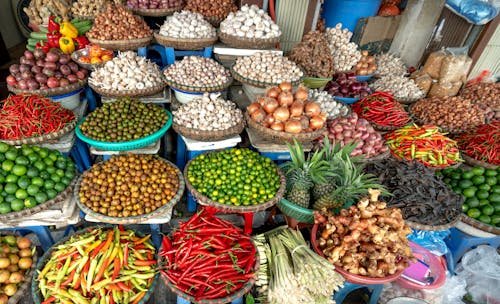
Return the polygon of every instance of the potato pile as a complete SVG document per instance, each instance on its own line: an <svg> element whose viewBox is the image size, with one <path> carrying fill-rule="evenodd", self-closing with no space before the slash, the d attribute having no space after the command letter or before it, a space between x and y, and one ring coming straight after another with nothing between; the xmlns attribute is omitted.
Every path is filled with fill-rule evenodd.
<svg viewBox="0 0 500 304"><path fill-rule="evenodd" d="M328 41L323 33L317 31L310 32L304 35L302 42L294 46L294 47L289 54L289 58L302 68L308 76L320 78L328 78L333 76L334 72L334 60L330 53Z"/></svg>
<svg viewBox="0 0 500 304"><path fill-rule="evenodd" d="M20 284L25 280L25 276L31 267L32 267L33 261L32 257L34 252L31 246L31 241L27 238L21 237L17 237L13 235L0 236L0 304L8 303L9 297L13 296L17 291Z"/></svg>

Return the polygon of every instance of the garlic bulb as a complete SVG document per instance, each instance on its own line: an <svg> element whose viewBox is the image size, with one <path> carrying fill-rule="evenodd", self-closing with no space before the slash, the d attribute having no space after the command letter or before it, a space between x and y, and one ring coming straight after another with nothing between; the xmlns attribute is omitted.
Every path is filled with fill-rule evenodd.
<svg viewBox="0 0 500 304"><path fill-rule="evenodd" d="M376 72L378 76L386 76L390 75L399 76L403 76L407 73L407 69L405 64L402 59L392 54L388 53L384 53L376 56L377 72Z"/></svg>
<svg viewBox="0 0 500 304"><path fill-rule="evenodd" d="M220 25L220 31L229 35L251 38L270 38L279 37L281 34L279 27L264 10L260 9L255 5L247 6L249 5L243 5L240 10L235 13L231 12Z"/></svg>
<svg viewBox="0 0 500 304"><path fill-rule="evenodd" d="M316 103L320 104L321 111L327 114L327 119L333 119L342 116L348 115L349 111L349 107L345 104L341 102L336 101L332 96L325 91L315 90L309 90L309 100Z"/></svg>
<svg viewBox="0 0 500 304"><path fill-rule="evenodd" d="M417 85L414 80L406 77L400 76L388 75L382 77L378 79L370 85L373 91L382 91L389 92L394 95L395 98L400 98L417 99L425 97L424 93Z"/></svg>
<svg viewBox="0 0 500 304"><path fill-rule="evenodd" d="M221 65L211 58L206 58L198 56L186 56L181 61L177 61L165 69L164 72L165 77L171 81L184 85L198 87L211 87L223 85L230 81L230 73Z"/></svg>
<svg viewBox="0 0 500 304"><path fill-rule="evenodd" d="M186 39L209 38L216 36L216 29L207 21L204 18L201 14L188 11L182 11L180 12L176 12L172 15L167 17L163 25L160 27L159 34L163 36L169 37Z"/></svg>
<svg viewBox="0 0 500 304"><path fill-rule="evenodd" d="M203 97L196 98L190 101L189 103L181 105L178 110L173 112L174 122L180 125L195 129L209 131L217 131L226 130L242 122L243 118L242 111L237 107L235 103L229 100L225 100L220 97L220 93L212 94L204 93Z"/></svg>
<svg viewBox="0 0 500 304"><path fill-rule="evenodd" d="M278 84L282 82L294 82L299 80L303 75L302 70L293 62L281 55L273 52L258 52L250 56L238 57L234 66L234 71L246 78L262 82L269 83Z"/></svg>
<svg viewBox="0 0 500 304"><path fill-rule="evenodd" d="M92 72L88 82L93 85L104 89L121 90L139 90L152 88L164 83L158 65L143 57L137 55L136 52L128 51L126 52L120 52L118 56L107 62L101 67Z"/></svg>
<svg viewBox="0 0 500 304"><path fill-rule="evenodd" d="M361 58L361 52L357 50L357 44L350 41L352 34L348 29L342 29L342 24L340 23L333 28L326 28L326 37L329 42L330 50L334 59L334 69L341 72L350 71L356 64Z"/></svg>

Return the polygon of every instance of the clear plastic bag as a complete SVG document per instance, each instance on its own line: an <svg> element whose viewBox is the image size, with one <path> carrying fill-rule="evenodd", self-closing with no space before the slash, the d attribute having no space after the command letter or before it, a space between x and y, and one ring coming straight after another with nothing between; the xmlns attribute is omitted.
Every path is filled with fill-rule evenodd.
<svg viewBox="0 0 500 304"><path fill-rule="evenodd" d="M450 233L449 229L438 231L430 231L413 229L413 233L408 236L408 240L414 242L428 250L436 256L440 256L444 255L448 252L448 248L444 240Z"/></svg>
<svg viewBox="0 0 500 304"><path fill-rule="evenodd" d="M400 297L409 297L417 299L423 300L430 304L441 304L441 300L445 289L443 287L436 289L428 289L416 290L404 288L399 285L395 283L384 284L383 290L379 299L379 303L387 303L389 300Z"/></svg>
<svg viewBox="0 0 500 304"><path fill-rule="evenodd" d="M439 84L444 86L459 81L465 81L466 75L467 75L472 63L472 59L465 55L450 55L443 58L440 71L439 80Z"/></svg>
<svg viewBox="0 0 500 304"><path fill-rule="evenodd" d="M455 271L457 275L465 280L467 284L467 291L471 296L474 302L478 303L493 304L500 304L500 256L497 252L496 248L484 245L481 245L476 248L466 253L462 258L462 262L460 263Z"/></svg>
<svg viewBox="0 0 500 304"><path fill-rule="evenodd" d="M446 293L443 293L442 304L466 304L461 300L466 293L466 289L467 285L465 280L461 277L457 276L453 276L449 278L448 277L447 281L443 287L443 290L446 290Z"/></svg>
<svg viewBox="0 0 500 304"><path fill-rule="evenodd" d="M430 76L430 77L434 79L438 79L440 75L440 72L443 60L447 55L446 52L442 51L437 51L430 54L426 61L422 70L422 74L426 74Z"/></svg>
<svg viewBox="0 0 500 304"><path fill-rule="evenodd" d="M498 15L500 7L500 1L496 0L446 0L446 6L458 15L462 17L470 23L478 25L483 25L487 23Z"/></svg>

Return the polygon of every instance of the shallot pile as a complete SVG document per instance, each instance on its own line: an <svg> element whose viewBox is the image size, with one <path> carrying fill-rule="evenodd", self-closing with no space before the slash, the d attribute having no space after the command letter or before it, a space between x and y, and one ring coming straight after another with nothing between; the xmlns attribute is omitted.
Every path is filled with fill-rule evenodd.
<svg viewBox="0 0 500 304"><path fill-rule="evenodd" d="M392 54L388 53L384 53L376 56L377 75L381 77L386 76L402 76L407 73L407 69L405 64L402 59Z"/></svg>
<svg viewBox="0 0 500 304"><path fill-rule="evenodd" d="M386 75L378 79L369 86L374 90L388 92L394 95L398 99L419 99L425 96L424 92L420 89L413 79L407 78L409 77L390 75Z"/></svg>
<svg viewBox="0 0 500 304"><path fill-rule="evenodd" d="M110 61L106 62L104 66L95 70L89 79L89 83L97 87L108 90L141 90L156 87L163 84L163 80L159 69L157 65L144 57L139 56L134 52L128 51L119 53L119 55Z"/></svg>
<svg viewBox="0 0 500 304"><path fill-rule="evenodd" d="M386 203L378 200L380 190L369 189L370 198L364 198L348 209L342 209L339 215L323 212L315 212L315 222L320 225L318 231L318 244L321 251L331 263L342 268L352 274L357 275L382 278L393 274L404 269L409 266L409 260L413 258L407 237L412 231L404 222L400 209L386 207Z"/></svg>
<svg viewBox="0 0 500 304"><path fill-rule="evenodd" d="M197 56L186 56L181 61L177 61L173 64L169 66L164 70L164 74L167 79L178 84L196 87L212 87L221 86L227 83L231 80L229 71L227 70L213 59Z"/></svg>
<svg viewBox="0 0 500 304"><path fill-rule="evenodd" d="M303 73L297 65L282 55L271 52L258 52L250 56L238 57L233 68L235 72L244 77L249 79L266 83L277 84L284 82L297 82L303 75Z"/></svg>
<svg viewBox="0 0 500 304"><path fill-rule="evenodd" d="M155 9L176 8L182 6L184 1L182 0L127 0L127 5L129 8L148 9Z"/></svg>
<svg viewBox="0 0 500 304"><path fill-rule="evenodd" d="M322 78L328 78L332 76L334 72L334 61L328 49L328 42L326 39L324 34L318 31L308 33L303 37L302 41L293 47L288 56L289 58L300 66L308 76Z"/></svg>
<svg viewBox="0 0 500 304"><path fill-rule="evenodd" d="M345 104L341 102L337 101L330 95L325 91L313 90L309 90L309 100L316 103L320 104L321 111L327 115L327 119L333 119L340 116L346 116L349 112L349 107Z"/></svg>
<svg viewBox="0 0 500 304"><path fill-rule="evenodd" d="M216 94L211 94L205 93L202 97L193 99L189 103L181 105L179 109L173 113L175 123L193 129L211 131L226 130L242 122L243 118L241 110L237 107L235 103L229 100L225 100L220 97L220 93Z"/></svg>
<svg viewBox="0 0 500 304"><path fill-rule="evenodd" d="M334 69L341 72L350 71L356 64L361 58L361 53L357 49L357 44L349 41L352 36L352 32L347 29L342 29L342 24L338 23L334 28L326 28L326 35L334 61Z"/></svg>
<svg viewBox="0 0 500 304"><path fill-rule="evenodd" d="M172 16L168 16L163 25L160 27L159 34L163 36L177 38L185 39L208 38L216 36L216 31L214 27L204 19L201 14L188 11L182 11L180 12L175 12Z"/></svg>
<svg viewBox="0 0 500 304"><path fill-rule="evenodd" d="M377 67L374 56L370 56L368 51L364 50L365 51L361 51L362 56L356 65L356 74L361 76L365 75L369 75L375 73Z"/></svg>
<svg viewBox="0 0 500 304"><path fill-rule="evenodd" d="M356 81L356 77L355 73L350 72L348 73L339 73L335 74L332 80L328 82L325 87L325 91L334 96L343 97L360 98L364 98L370 94L370 89L367 82L360 82Z"/></svg>
<svg viewBox="0 0 500 304"><path fill-rule="evenodd" d="M230 12L225 20L220 23L220 31L226 34L243 38L270 38L279 37L281 34L279 27L264 10L260 9L257 5L244 5L235 13Z"/></svg>
<svg viewBox="0 0 500 304"><path fill-rule="evenodd" d="M234 3L234 0L209 0L211 1L203 0L188 0L186 5L184 9L190 11L199 13L206 17L211 17L219 19L225 19L230 12L236 12L238 8Z"/></svg>
<svg viewBox="0 0 500 304"><path fill-rule="evenodd" d="M340 141L341 145L343 146L353 141L358 143L357 147L351 154L350 156L363 155L367 158L373 157L387 151L388 147L384 145L384 142L380 133L373 129L373 128L367 120L358 117L357 113L352 113L348 116L334 119L327 122L328 138L332 140L332 143ZM322 146L325 138L321 137L316 140L316 145Z"/></svg>
<svg viewBox="0 0 500 304"><path fill-rule="evenodd" d="M464 89L460 95L462 97L470 100L481 107L483 109L487 111L487 114L490 120L500 120L500 82L494 83L479 83L472 85L468 86Z"/></svg>
<svg viewBox="0 0 500 304"><path fill-rule="evenodd" d="M284 131L290 133L294 133L309 132L321 129L325 126L326 115L321 112L320 105L308 100L308 90L300 86L293 95L291 84L283 82L277 87L273 87L267 90L265 97L260 97L247 108L248 113L253 120L267 128L270 128L276 131Z"/></svg>

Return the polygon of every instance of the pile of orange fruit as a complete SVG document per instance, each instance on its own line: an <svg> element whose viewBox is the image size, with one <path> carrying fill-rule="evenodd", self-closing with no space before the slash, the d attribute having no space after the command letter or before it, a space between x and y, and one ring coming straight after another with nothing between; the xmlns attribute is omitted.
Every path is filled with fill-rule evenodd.
<svg viewBox="0 0 500 304"><path fill-rule="evenodd" d="M84 63L96 64L108 61L114 58L114 52L111 50L107 50L102 48L97 45L89 45L88 48L88 56L83 56L77 59L81 62Z"/></svg>

